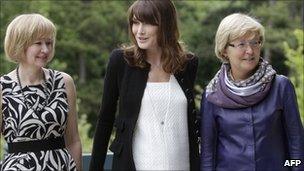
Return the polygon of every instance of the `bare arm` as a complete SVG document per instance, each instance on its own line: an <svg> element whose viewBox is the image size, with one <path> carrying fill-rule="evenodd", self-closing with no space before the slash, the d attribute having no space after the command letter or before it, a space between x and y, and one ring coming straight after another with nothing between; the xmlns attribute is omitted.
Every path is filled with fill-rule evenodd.
<svg viewBox="0 0 304 171"><path fill-rule="evenodd" d="M77 123L76 101L76 90L73 79L68 74L64 73L63 74L64 80L65 80L67 96L68 100L69 108L67 123L67 126L65 134L65 140L66 146L70 153L76 163L77 170L82 170L82 150L81 143L78 130Z"/></svg>
<svg viewBox="0 0 304 171"><path fill-rule="evenodd" d="M0 138L1 140L2 130L2 86L0 83Z"/></svg>

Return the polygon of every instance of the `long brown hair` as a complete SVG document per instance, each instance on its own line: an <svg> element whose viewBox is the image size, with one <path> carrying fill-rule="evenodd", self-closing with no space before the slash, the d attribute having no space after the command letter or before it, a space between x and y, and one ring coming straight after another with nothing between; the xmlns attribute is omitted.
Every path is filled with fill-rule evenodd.
<svg viewBox="0 0 304 171"><path fill-rule="evenodd" d="M140 49L132 32L132 28L134 16L135 16L137 20L150 24L159 26L158 33L158 44L162 50L162 54L161 59L163 63L163 68L165 72L170 73L176 73L179 71L183 70L188 56L183 47L181 43L178 41L179 37L179 33L178 29L177 22L176 10L174 5L171 0L136 0L131 6L128 11L129 15L128 21L129 25L129 35L133 44L128 46L123 46L125 57L129 65L138 67L143 68L147 68L149 65L146 60L146 53L144 49Z"/></svg>

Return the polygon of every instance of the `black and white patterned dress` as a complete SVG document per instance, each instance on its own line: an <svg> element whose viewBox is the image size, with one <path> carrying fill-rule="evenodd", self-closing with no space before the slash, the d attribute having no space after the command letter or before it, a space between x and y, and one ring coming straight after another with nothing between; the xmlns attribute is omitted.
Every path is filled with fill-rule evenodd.
<svg viewBox="0 0 304 171"><path fill-rule="evenodd" d="M48 69L44 69L46 78L46 88L41 85L32 85L23 87L23 91L27 101L32 105L35 105L30 109L27 108L23 101L23 96L21 92L20 87L16 81L5 75L1 77L0 82L2 86L2 111L3 115L2 126L2 134L7 143L15 142L19 142L39 140L63 136L66 128L68 108L67 96L64 82L62 74L60 72ZM36 171L49 170L54 170L58 171L65 170L76 170L76 164L67 150L68 149L57 149L55 150L51 150L35 152L30 152L22 153L22 152L6 154L0 165L2 170L32 170ZM41 105L45 100L47 94L49 96L47 105L39 112L34 111L37 105ZM46 93L42 92L46 90L48 91Z"/></svg>

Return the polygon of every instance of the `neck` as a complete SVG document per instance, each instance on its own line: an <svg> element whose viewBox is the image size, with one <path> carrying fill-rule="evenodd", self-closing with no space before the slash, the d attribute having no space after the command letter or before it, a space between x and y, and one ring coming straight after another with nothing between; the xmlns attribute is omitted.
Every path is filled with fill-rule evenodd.
<svg viewBox="0 0 304 171"><path fill-rule="evenodd" d="M40 68L31 67L27 67L21 64L19 64L19 76L20 80L24 85L28 85L39 84L44 81L44 75L43 68L39 67Z"/></svg>
<svg viewBox="0 0 304 171"><path fill-rule="evenodd" d="M153 50L148 50L146 51L147 55L147 62L151 64L152 68L153 66L160 67L162 64L161 57L162 53L161 50L157 49Z"/></svg>

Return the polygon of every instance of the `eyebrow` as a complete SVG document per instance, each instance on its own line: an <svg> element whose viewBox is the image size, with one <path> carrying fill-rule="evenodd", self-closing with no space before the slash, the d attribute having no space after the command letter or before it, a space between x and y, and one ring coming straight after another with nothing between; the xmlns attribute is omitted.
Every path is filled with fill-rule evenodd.
<svg viewBox="0 0 304 171"><path fill-rule="evenodd" d="M134 15L133 14L132 20L138 20L136 16Z"/></svg>
<svg viewBox="0 0 304 171"><path fill-rule="evenodd" d="M235 42L247 42L256 41L260 41L260 39L258 38L253 38L255 39L243 40L245 39L241 40Z"/></svg>

